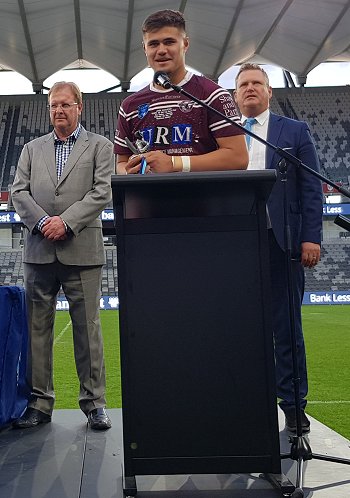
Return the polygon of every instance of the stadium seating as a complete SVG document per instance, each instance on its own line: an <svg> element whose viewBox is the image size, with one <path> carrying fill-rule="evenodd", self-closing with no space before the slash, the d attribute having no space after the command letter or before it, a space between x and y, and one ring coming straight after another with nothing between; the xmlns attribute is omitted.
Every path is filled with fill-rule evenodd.
<svg viewBox="0 0 350 498"><path fill-rule="evenodd" d="M114 296L117 295L118 286L117 281L117 265L116 248L115 247L111 248L105 248L106 254L106 263L103 269L102 282L102 295Z"/></svg>
<svg viewBox="0 0 350 498"><path fill-rule="evenodd" d="M349 268L350 252L350 239L343 240L330 240L322 245L321 255L321 260L315 269L306 269L305 273L306 277L306 281L305 290L314 292L321 291L348 291L350 288L350 272ZM23 276L22 255L21 250L0 249L0 284L9 285L16 285L23 286ZM102 295L111 296L116 296L118 292L117 273L117 259L115 247L106 247L106 263L103 269L102 282Z"/></svg>
<svg viewBox="0 0 350 498"><path fill-rule="evenodd" d="M0 96L0 190L8 191L8 186L12 185L18 160L24 144L33 139L47 133L52 129L47 108L47 95L26 95L24 96ZM102 93L100 94L84 94L83 98L84 104L81 122L86 129L104 135L113 142L116 123L116 118L121 101L126 95L121 93Z"/></svg>
<svg viewBox="0 0 350 498"><path fill-rule="evenodd" d="M315 268L311 270L307 269L305 273L306 275L306 291L310 291L314 292L321 291L345 291L350 289L350 273L349 268L350 246L349 239L343 240L334 240L323 243L321 251L321 260Z"/></svg>
<svg viewBox="0 0 350 498"><path fill-rule="evenodd" d="M336 182L341 182L345 185L349 185L350 165L350 86L345 87L274 89L271 109L292 118L307 121L315 142L321 165L321 173L328 178Z"/></svg>
<svg viewBox="0 0 350 498"><path fill-rule="evenodd" d="M350 86L326 88L294 88L274 89L271 104L272 110L290 117L307 121L316 144L321 163L322 173L334 181L341 181L344 185L349 185L350 167ZM51 130L46 95L32 95L18 96L0 96L0 190L6 190L12 184L18 159L23 146L27 142ZM322 260L315 269L306 271L306 291L350 290L350 271L348 263L350 254L350 238L345 240L326 240L322 248ZM122 99L129 94L117 93L101 93L99 94L84 94L84 105L81 122L86 129L102 134L113 141L117 114ZM10 250L4 247L0 252L0 284L13 285L23 285L23 270L20 250ZM117 288L116 249L112 246L106 246L106 264L103 271L102 290L103 295L115 296Z"/></svg>
<svg viewBox="0 0 350 498"><path fill-rule="evenodd" d="M23 286L23 278L22 255L22 250L6 250L0 250L0 284L5 285L14 285Z"/></svg>
<svg viewBox="0 0 350 498"><path fill-rule="evenodd" d="M344 87L316 88L286 88L274 89L271 104L271 110L296 119L304 120L309 124L319 155L323 174L334 181L340 181L347 185L349 181L350 161L350 144L349 140L350 126L350 86ZM26 95L24 96L0 96L0 190L7 190L8 186L12 184L18 159L24 143L49 131L51 127L49 120L49 114L46 107L47 95ZM87 129L101 134L113 141L117 114L122 99L129 94L115 92L116 93L84 94L84 107L82 115L82 124Z"/></svg>
<svg viewBox="0 0 350 498"><path fill-rule="evenodd" d="M0 249L0 285L12 285L23 286L23 276L22 253L21 249L16 250L14 249ZM117 284L116 247L106 247L106 263L103 268L102 284L101 290L103 295L112 296L117 296ZM62 290L59 295L63 295Z"/></svg>

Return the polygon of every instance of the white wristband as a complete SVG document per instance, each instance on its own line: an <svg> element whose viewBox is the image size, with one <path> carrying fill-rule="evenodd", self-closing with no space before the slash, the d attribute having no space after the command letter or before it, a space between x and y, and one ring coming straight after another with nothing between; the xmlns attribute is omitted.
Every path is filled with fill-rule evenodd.
<svg viewBox="0 0 350 498"><path fill-rule="evenodd" d="M182 171L185 172L190 172L191 170L191 161L190 156L181 156L182 164Z"/></svg>

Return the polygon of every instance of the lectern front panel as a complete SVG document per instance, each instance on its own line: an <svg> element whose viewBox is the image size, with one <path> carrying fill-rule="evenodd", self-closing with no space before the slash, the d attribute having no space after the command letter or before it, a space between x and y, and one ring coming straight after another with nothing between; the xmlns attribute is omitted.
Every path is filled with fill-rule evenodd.
<svg viewBox="0 0 350 498"><path fill-rule="evenodd" d="M219 176L216 181L167 182L125 182L117 188L115 200L118 253L125 469L127 476L141 474L267 472L280 473L278 431L270 308L269 269L267 243L266 212L261 176L239 181L239 175ZM271 175L265 181L272 183Z"/></svg>

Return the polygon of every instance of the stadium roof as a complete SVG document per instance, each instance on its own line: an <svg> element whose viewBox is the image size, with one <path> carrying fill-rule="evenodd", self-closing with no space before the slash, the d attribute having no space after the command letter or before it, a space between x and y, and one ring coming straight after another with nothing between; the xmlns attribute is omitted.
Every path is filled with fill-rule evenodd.
<svg viewBox="0 0 350 498"><path fill-rule="evenodd" d="M120 80L124 89L128 89L128 82L147 65L141 43L141 25L145 17L156 10L170 8L183 11L187 22L187 30L190 37L190 48L185 63L215 80L227 69L233 65L249 61L276 65L297 75L301 84L313 68L325 61L350 61L350 0L180 0L176 1L138 0L0 0L0 68L15 70L29 79L33 84L34 91L40 91L45 80L55 72L68 66L77 67L87 67L96 66L109 72Z"/></svg>

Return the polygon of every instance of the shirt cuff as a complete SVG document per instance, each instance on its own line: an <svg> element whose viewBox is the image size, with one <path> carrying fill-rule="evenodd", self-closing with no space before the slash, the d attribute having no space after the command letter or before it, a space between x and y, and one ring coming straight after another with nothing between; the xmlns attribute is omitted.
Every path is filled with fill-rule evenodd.
<svg viewBox="0 0 350 498"><path fill-rule="evenodd" d="M42 229L45 222L45 221L50 217L46 215L40 219L37 223L35 227L38 231L42 232Z"/></svg>
<svg viewBox="0 0 350 498"><path fill-rule="evenodd" d="M70 228L65 221L61 218L62 221L64 225L66 233L71 233L71 229Z"/></svg>

